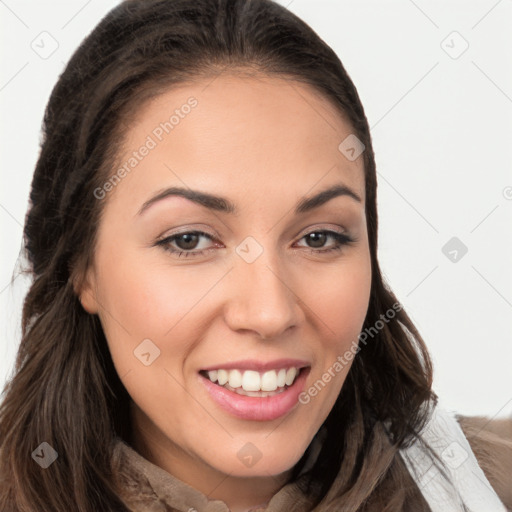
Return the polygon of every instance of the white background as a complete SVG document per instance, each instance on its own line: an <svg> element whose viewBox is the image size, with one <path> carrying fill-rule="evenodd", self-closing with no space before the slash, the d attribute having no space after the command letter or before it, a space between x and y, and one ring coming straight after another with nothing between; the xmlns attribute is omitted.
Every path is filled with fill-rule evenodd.
<svg viewBox="0 0 512 512"><path fill-rule="evenodd" d="M464 414L510 415L512 411L512 57L512 0L452 1L401 0L387 1L281 0L291 10L308 23L336 51L358 89L371 126L378 170L379 254L383 273L428 343L435 365L434 388L448 408ZM20 248L30 183L39 150L40 127L47 99L63 67L83 38L117 2L104 0L28 1L1 0L0 5L0 28L2 71L0 79L1 151L0 227L1 231L0 312L2 339L0 347L0 386L12 369L19 338L20 310L28 279L14 271ZM468 252L454 263L441 250L455 236L468 247ZM59 46L52 55L42 59L30 45L52 50L52 44Z"/></svg>

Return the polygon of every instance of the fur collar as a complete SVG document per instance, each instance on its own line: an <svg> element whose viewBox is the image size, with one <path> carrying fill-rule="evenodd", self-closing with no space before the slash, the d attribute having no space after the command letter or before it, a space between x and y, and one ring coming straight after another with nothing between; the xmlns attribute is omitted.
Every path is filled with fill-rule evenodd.
<svg viewBox="0 0 512 512"><path fill-rule="evenodd" d="M231 512L226 504L219 500L211 500L205 495L145 459L122 440L117 439L114 451L114 468L123 468L118 474L127 493L123 498L127 506L134 512ZM292 509L292 504L294 512L306 512L310 509L307 497L303 495L294 483L290 483L280 489L267 504L252 509L247 512L278 512Z"/></svg>
<svg viewBox="0 0 512 512"><path fill-rule="evenodd" d="M219 500L210 500L207 496L169 474L143 457L122 440L117 438L113 454L113 468L125 492L123 499L132 512L231 512L226 504ZM507 509L512 512L512 419L502 419L492 420L482 417L470 417L458 416L457 419L484 474ZM309 499L298 488L295 483L289 483L280 489L269 502L247 512L279 512L283 511L306 512L311 510ZM306 467L313 463L317 455L321 439L315 438Z"/></svg>

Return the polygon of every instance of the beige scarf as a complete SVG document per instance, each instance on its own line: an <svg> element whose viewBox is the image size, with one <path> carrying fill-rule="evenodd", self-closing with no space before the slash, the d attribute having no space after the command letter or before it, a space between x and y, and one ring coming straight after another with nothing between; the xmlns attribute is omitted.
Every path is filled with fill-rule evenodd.
<svg viewBox="0 0 512 512"><path fill-rule="evenodd" d="M409 470L433 512L507 512L505 507L493 489L479 465L470 445L454 415L439 405L434 410L421 436L424 441L428 443L444 464L447 478L443 477L441 469L424 449L419 440L410 447L402 450L401 454Z"/></svg>

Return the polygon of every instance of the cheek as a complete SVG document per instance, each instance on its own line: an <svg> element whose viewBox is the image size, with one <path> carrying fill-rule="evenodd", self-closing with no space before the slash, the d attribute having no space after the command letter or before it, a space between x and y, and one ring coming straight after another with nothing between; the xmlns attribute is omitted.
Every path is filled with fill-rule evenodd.
<svg viewBox="0 0 512 512"><path fill-rule="evenodd" d="M302 403L312 402L312 407L317 409L315 413L319 418L325 418L331 409L343 385L357 352L358 341L367 312L371 286L371 266L369 258L363 256L352 259L344 265L340 265L338 270L327 275L318 277L314 296L310 291L311 308L320 319L315 325L321 334L318 338L317 361L316 371L312 374Z"/></svg>
<svg viewBox="0 0 512 512"><path fill-rule="evenodd" d="M193 338L182 333L187 325L187 320L206 292L211 286L211 278L204 279L190 271L182 269L174 272L164 264L144 264L138 257L131 257L125 252L122 259L97 261L99 267L97 296L101 311L100 317L113 359L120 374L124 373L137 364L133 351L146 339L150 339L164 355L171 340L173 358L178 364L190 348Z"/></svg>
<svg viewBox="0 0 512 512"><path fill-rule="evenodd" d="M144 263L138 257L130 258L129 256L117 262L115 266L105 263L99 280L100 284L98 298L104 310L136 338L142 336L159 338L163 336L193 308L208 287L206 282L186 270L181 269L175 272L164 264Z"/></svg>
<svg viewBox="0 0 512 512"><path fill-rule="evenodd" d="M174 271L164 264L152 262L142 262L140 256L132 255L128 250L114 262L109 258L98 259L98 268L103 269L98 275L99 286L97 292L98 301L101 305L101 320L115 368L132 399L147 413L161 408L162 389L171 396L178 406L185 407L186 403L180 403L183 363L196 342L189 321L201 298L211 286L210 279L204 279L185 270ZM147 352L150 365L145 366L144 357Z"/></svg>
<svg viewBox="0 0 512 512"><path fill-rule="evenodd" d="M346 344L356 340L361 330L367 311L370 297L371 283L371 266L369 258L363 256L359 259L354 259L350 265L340 265L340 271L327 273L323 279L319 279L310 290L315 289L316 293L309 292L313 311L323 320L327 338L332 341L328 345L334 345L337 350L343 349Z"/></svg>
<svg viewBox="0 0 512 512"><path fill-rule="evenodd" d="M358 279L356 275L351 275L332 286L332 291L329 295L330 299L324 301L321 311L328 320L328 324L332 329L335 332L343 338L346 333L353 332L355 327L359 332L366 315L369 299L370 284L366 281L366 276L361 276L363 279Z"/></svg>

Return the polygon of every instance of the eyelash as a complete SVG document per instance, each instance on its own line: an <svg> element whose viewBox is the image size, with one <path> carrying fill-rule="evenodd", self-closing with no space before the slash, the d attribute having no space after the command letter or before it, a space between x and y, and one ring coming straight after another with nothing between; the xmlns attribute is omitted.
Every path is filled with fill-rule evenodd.
<svg viewBox="0 0 512 512"><path fill-rule="evenodd" d="M202 231L190 231L172 235L156 242L155 245L163 247L163 249L179 257L195 257L200 256L215 248L210 248L197 251L189 250L191 251L178 250L171 248L170 244L176 239L185 235L199 235L213 240L213 237ZM345 247L352 244L358 240L346 234L339 233L331 230L316 230L305 234L300 240L314 233L317 234L326 234L332 237L336 242L336 246L326 249L305 248L314 254L325 254L334 251L339 251Z"/></svg>

